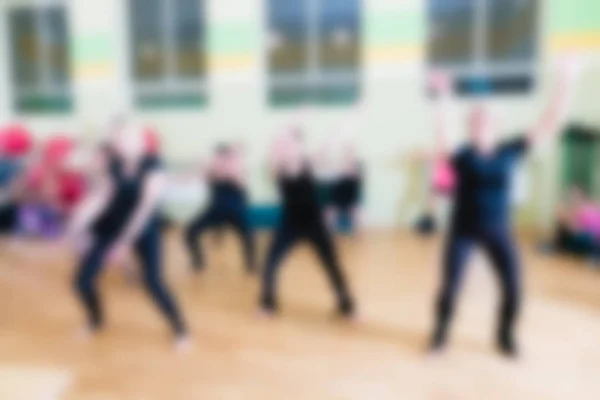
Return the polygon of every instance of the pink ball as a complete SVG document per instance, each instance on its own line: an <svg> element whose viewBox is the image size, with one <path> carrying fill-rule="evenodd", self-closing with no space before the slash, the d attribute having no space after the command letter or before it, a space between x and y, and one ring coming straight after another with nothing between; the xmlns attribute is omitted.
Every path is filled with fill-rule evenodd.
<svg viewBox="0 0 600 400"><path fill-rule="evenodd" d="M13 156L23 156L29 152L33 145L33 141L31 133L24 127L18 124L12 124L0 129L0 151L5 154Z"/></svg>
<svg viewBox="0 0 600 400"><path fill-rule="evenodd" d="M65 136L55 136L46 141L44 145L43 152L44 163L51 165L55 165L60 163L66 159L71 152L75 147L74 142L69 138Z"/></svg>
<svg viewBox="0 0 600 400"><path fill-rule="evenodd" d="M449 193L453 191L455 187L456 182L456 178L455 173L450 163L446 160L436 161L436 163L434 166L433 185L434 189L439 192L444 193Z"/></svg>

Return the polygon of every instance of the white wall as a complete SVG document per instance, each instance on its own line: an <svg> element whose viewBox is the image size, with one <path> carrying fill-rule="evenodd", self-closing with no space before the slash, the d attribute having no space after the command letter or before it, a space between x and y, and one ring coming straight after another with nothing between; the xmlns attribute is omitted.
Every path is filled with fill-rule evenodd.
<svg viewBox="0 0 600 400"><path fill-rule="evenodd" d="M407 214L398 209L406 178L400 169L391 166L390 158L398 153L431 143L431 117L423 89L422 65L410 58L384 61L368 60L364 70L364 89L362 105L345 109L311 109L306 125L311 141L318 143L338 129L344 119L350 118L357 132L356 139L367 162L368 174L366 193L367 221L375 226L395 226L401 221L406 222ZM167 111L137 114L143 119L157 126L162 133L167 160L187 162L208 151L213 143L226 137L244 138L249 148L253 166L251 193L256 202L272 201L275 191L263 172L264 155L270 135L298 116L298 111L282 111L270 109L265 101L265 73L263 54L255 54L243 68L225 68L222 60L216 62L217 70L211 69L209 84L210 105L203 110ZM34 117L24 120L41 136L57 131L67 131L85 137L97 135L98 125L117 108L130 107L126 27L122 0L70 0L71 32L79 44L89 42L91 46L99 36L114 55L110 63L80 60L75 65L75 87L76 109L73 114L63 117ZM536 226L544 226L551 211L556 190L556 152L550 147L535 158L530 170L535 185L523 220ZM548 67L542 67L542 88L527 99L498 100L506 117L505 132L526 128L539 112L546 96L550 76ZM210 24L254 23L259 30L263 14L262 0L209 0ZM600 80L596 70L587 73L579 89L574 110L574 118L600 126L600 114L596 109L596 100L600 90ZM365 0L367 13L393 12L412 7L421 7L421 1ZM8 90L0 92L0 114L11 114ZM0 88L9 85L5 62L0 65ZM2 29L0 40L1 46L6 44L6 35Z"/></svg>

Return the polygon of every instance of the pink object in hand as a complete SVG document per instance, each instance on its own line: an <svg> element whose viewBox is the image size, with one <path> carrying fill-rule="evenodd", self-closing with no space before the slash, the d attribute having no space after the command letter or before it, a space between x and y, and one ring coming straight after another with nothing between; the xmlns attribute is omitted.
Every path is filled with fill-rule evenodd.
<svg viewBox="0 0 600 400"><path fill-rule="evenodd" d="M450 163L445 160L437 161L434 165L433 178L433 186L435 191L447 194L453 191L456 183L456 177L453 169Z"/></svg>
<svg viewBox="0 0 600 400"><path fill-rule="evenodd" d="M600 238L600 207L592 204L584 206L577 212L577 219L578 223L583 230L591 234L595 237Z"/></svg>

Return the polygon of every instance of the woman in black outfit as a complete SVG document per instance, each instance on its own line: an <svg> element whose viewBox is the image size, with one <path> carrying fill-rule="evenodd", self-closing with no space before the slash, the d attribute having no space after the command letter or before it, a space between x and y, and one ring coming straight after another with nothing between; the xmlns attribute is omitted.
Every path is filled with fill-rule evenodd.
<svg viewBox="0 0 600 400"><path fill-rule="evenodd" d="M331 230L335 232L340 217L347 218L351 224L351 230L354 232L360 229L361 225L361 205L363 186L363 168L356 154L355 149L349 144L345 144L341 169L332 186L331 195L331 200L328 205L326 212L327 220Z"/></svg>
<svg viewBox="0 0 600 400"><path fill-rule="evenodd" d="M518 250L512 230L510 203L510 190L516 165L526 156L530 148L542 138L558 131L566 110L570 96L574 73L561 75L551 101L538 123L526 133L501 143L496 142L494 121L485 107L474 107L469 117L469 142L451 155L447 147L448 123L443 119L445 108L438 109L437 122L440 157L450 161L458 182L454 194L454 207L443 260L442 282L438 297L435 325L430 345L432 350L438 352L445 348L450 323L469 255L475 246L481 247L488 255L498 279L502 297L500 305L496 339L497 347L504 355L513 357L519 354L514 331L522 298L521 269ZM450 81L447 76L439 74L432 77L432 84L438 95L438 103L442 105L449 100Z"/></svg>
<svg viewBox="0 0 600 400"><path fill-rule="evenodd" d="M355 312L354 302L339 264L337 255L332 240L323 220L323 214L318 200L317 185L309 164L302 151L302 139L297 131L284 134L278 141L272 150L271 159L271 166L272 174L276 177L283 206L282 220L274 236L263 274L260 304L262 312L269 314L273 313L277 310L276 289L276 276L285 255L296 244L302 240L308 241L318 253L336 295L338 312L345 317L351 317Z"/></svg>
<svg viewBox="0 0 600 400"><path fill-rule="evenodd" d="M97 276L108 259L121 260L130 250L134 250L139 257L147 290L156 304L167 320L174 334L177 348L188 346L187 331L177 306L163 280L162 267L161 232L156 220L156 207L164 181L161 165L157 157L146 155L143 129L131 123L121 125L118 130L112 133L111 142L112 155L108 165L109 171L106 177L77 209L68 230L70 237L76 239L86 236L87 232L92 232L92 238L83 251L75 280L76 291L86 311L88 319L86 333L95 333L103 327L104 320L97 287Z"/></svg>
<svg viewBox="0 0 600 400"><path fill-rule="evenodd" d="M211 200L207 210L194 219L185 231L185 241L191 256L194 268L201 270L204 266L204 260L198 242L198 236L208 229L214 229L220 238L224 226L231 226L239 233L244 245L246 268L249 273L254 272L254 249L251 229L248 218L248 206L241 152L239 148L227 145L222 145L217 148L206 174L211 190Z"/></svg>

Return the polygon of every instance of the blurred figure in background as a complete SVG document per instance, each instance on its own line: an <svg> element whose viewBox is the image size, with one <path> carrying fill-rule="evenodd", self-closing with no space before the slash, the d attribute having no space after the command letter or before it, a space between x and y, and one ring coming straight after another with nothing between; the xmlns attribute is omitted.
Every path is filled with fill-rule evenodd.
<svg viewBox="0 0 600 400"><path fill-rule="evenodd" d="M28 166L19 187L19 205L18 232L23 235L48 239L58 237L62 231L72 209L81 198L85 187L83 174L70 164L70 160L75 151L76 145L71 139L63 136L54 136L43 143L38 155Z"/></svg>
<svg viewBox="0 0 600 400"><path fill-rule="evenodd" d="M326 212L327 221L329 226L332 231L336 231L341 223L346 222L349 226L346 227L350 233L354 233L360 229L362 225L362 210L361 206L363 187L363 165L360 161L355 146L350 142L342 144L342 151L340 165L336 174L331 190L331 198L327 205Z"/></svg>
<svg viewBox="0 0 600 400"><path fill-rule="evenodd" d="M139 257L147 290L168 321L175 335L176 348L186 347L188 343L187 331L177 306L163 280L162 271L162 237L156 218L156 207L163 185L163 175L160 161L156 155L152 156L148 155L143 128L133 123L125 123L111 135L109 144L113 155L108 166L110 171L79 206L71 222L68 233L71 239L77 239L91 232L93 236L83 252L75 281L77 291L87 313L87 322L85 332L89 334L99 331L104 326L104 319L97 288L98 275L104 264L110 259L119 260L131 250L135 250Z"/></svg>
<svg viewBox="0 0 600 400"><path fill-rule="evenodd" d="M592 258L595 263L600 262L600 205L594 203L584 191L578 187L574 187L570 189L567 199L558 208L557 215L558 225L553 245L554 249L558 251Z"/></svg>
<svg viewBox="0 0 600 400"><path fill-rule="evenodd" d="M246 186L246 173L244 166L242 148L236 145L221 144L216 149L207 167L202 169L201 173L204 179L208 180L210 188L210 203L207 209L191 222L185 232L185 240L195 270L199 271L203 269L205 260L198 242L198 236L208 229L215 229L220 239L224 227L231 226L239 235L243 242L246 267L248 273L255 272L255 259L253 237L248 214L248 198Z"/></svg>
<svg viewBox="0 0 600 400"><path fill-rule="evenodd" d="M33 145L33 140L30 133L23 127L16 125L9 125L0 129L0 233L5 234L12 234L16 230L18 221L22 177L26 168L26 158L30 151Z"/></svg>
<svg viewBox="0 0 600 400"><path fill-rule="evenodd" d="M312 166L304 149L302 133L299 129L295 128L277 137L270 153L270 170L277 182L283 207L282 221L276 231L268 254L263 276L260 302L261 312L266 315L271 315L277 311L277 274L285 256L294 245L303 240L308 241L316 250L336 295L338 313L345 317L353 317L355 310L355 305L338 260L338 256L324 220L324 214L318 198L317 185Z"/></svg>
<svg viewBox="0 0 600 400"><path fill-rule="evenodd" d="M513 357L519 355L514 331L521 303L521 275L519 257L510 222L510 186L516 165L525 157L531 147L545 137L558 132L569 104L577 67L574 66L561 72L551 99L538 123L523 135L503 143L498 143L496 127L488 109L481 106L472 109L469 118L469 143L453 153L448 148L448 123L445 119L447 104L450 100L450 78L444 74L432 74L431 83L436 93L438 109L436 114L439 158L448 160L457 179L452 220L448 235L443 262L442 280L437 305L435 325L430 345L431 350L437 352L444 350L457 297L469 254L475 245L481 246L487 253L499 279L502 297L496 337L498 348L503 354Z"/></svg>

